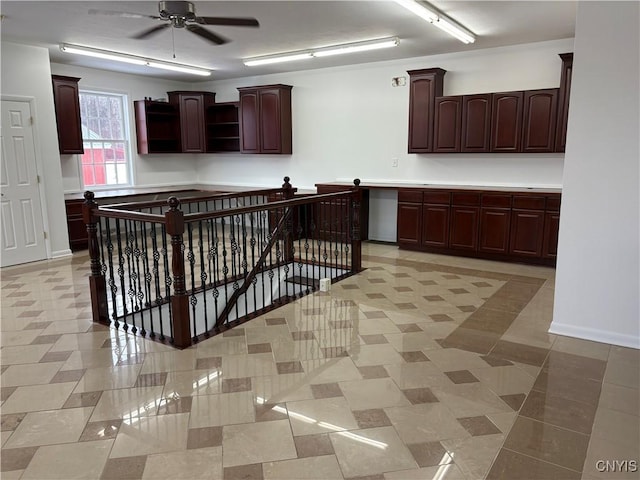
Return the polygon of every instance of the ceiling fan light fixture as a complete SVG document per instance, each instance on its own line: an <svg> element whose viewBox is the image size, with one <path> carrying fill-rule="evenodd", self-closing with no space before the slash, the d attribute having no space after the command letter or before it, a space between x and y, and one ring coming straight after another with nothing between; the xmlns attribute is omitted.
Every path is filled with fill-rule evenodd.
<svg viewBox="0 0 640 480"><path fill-rule="evenodd" d="M108 60L166 70L203 76L211 76L211 70L189 65L172 63L154 59L137 56L119 52L115 52L88 47L65 44L60 44L60 50L67 53L83 55Z"/></svg>
<svg viewBox="0 0 640 480"><path fill-rule="evenodd" d="M474 43L476 36L460 24L449 18L427 3L419 0L395 0L396 3L402 6L416 15L466 44Z"/></svg>
<svg viewBox="0 0 640 480"><path fill-rule="evenodd" d="M396 36L391 38L386 38L362 42L358 42L321 48L313 51L313 57L320 57L351 53L395 47L399 45L399 40Z"/></svg>

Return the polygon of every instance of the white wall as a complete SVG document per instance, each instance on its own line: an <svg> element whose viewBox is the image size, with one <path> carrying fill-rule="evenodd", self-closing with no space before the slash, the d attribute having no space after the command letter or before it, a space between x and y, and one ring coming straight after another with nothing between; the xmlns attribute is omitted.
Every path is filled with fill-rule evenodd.
<svg viewBox="0 0 640 480"><path fill-rule="evenodd" d="M639 263L640 169L639 130L640 81L639 74L639 2L578 2L574 61L565 163L554 312L550 332L640 348Z"/></svg>
<svg viewBox="0 0 640 480"><path fill-rule="evenodd" d="M192 154L170 154L138 155L137 151L133 101L142 99L146 97L159 98L167 98L167 91L180 90L194 90L193 85L189 84L87 68L51 63L52 74L80 77L79 86L82 89L106 91L128 95L129 121L129 127L134 170L134 180L136 185L151 186L157 186L187 184L196 182L196 157ZM65 193L82 191L81 178L79 167L78 155L60 155Z"/></svg>
<svg viewBox="0 0 640 480"><path fill-rule="evenodd" d="M36 143L36 153L39 176L43 179L45 228L48 232L47 254L52 257L70 254L66 225L66 221L58 143L48 50L44 48L21 45L1 41L1 84L3 96L22 97L28 100L33 99L34 130Z"/></svg>
<svg viewBox="0 0 640 480"><path fill-rule="evenodd" d="M573 52L573 39L539 43L352 66L253 77L199 84L198 88L215 91L218 102L238 100L237 87L277 83L292 84L293 156L228 154L200 155L198 163L198 178L203 183L227 183L273 185L281 183L283 175L289 175L295 187L308 188L319 182L359 177L364 180L483 185L536 186L561 186L563 154L433 154L427 155L407 154L409 87L391 87L391 78L399 76L408 77L406 70L435 67L447 69L444 81L444 95L450 95L559 87L561 63L558 53ZM398 167L392 167L392 158L399 158Z"/></svg>

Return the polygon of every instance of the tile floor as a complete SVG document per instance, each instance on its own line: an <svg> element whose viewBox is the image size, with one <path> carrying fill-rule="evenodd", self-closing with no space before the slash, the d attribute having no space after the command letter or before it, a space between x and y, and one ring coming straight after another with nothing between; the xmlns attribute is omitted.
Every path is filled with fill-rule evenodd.
<svg viewBox="0 0 640 480"><path fill-rule="evenodd" d="M334 285L330 294L318 292L183 351L91 323L87 254L1 270L1 475L3 479L179 479L571 479L640 478L630 462L639 462L639 351L546 334L552 316L554 269L399 251L390 245L363 245L364 272ZM601 472L601 460L618 460L616 471Z"/></svg>

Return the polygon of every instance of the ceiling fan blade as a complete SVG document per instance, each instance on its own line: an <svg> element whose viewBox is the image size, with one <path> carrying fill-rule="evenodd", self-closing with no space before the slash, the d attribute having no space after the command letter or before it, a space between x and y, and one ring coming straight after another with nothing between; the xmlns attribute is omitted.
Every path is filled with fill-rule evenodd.
<svg viewBox="0 0 640 480"><path fill-rule="evenodd" d="M141 19L145 18L158 19L162 19L157 16L128 12L114 11L94 9L91 9L87 12L91 15L102 15L115 16L127 18Z"/></svg>
<svg viewBox="0 0 640 480"><path fill-rule="evenodd" d="M171 26L169 23L165 23L167 24L158 25L151 28L143 31L138 34L131 37L131 38L138 39L143 39L155 34L162 30L167 28Z"/></svg>
<svg viewBox="0 0 640 480"><path fill-rule="evenodd" d="M209 25L234 26L259 27L259 22L254 18L245 18L217 17L196 17L195 21L200 24Z"/></svg>
<svg viewBox="0 0 640 480"><path fill-rule="evenodd" d="M186 25L186 29L195 34L209 41L218 45L221 45L229 42L230 41L203 28L198 25Z"/></svg>

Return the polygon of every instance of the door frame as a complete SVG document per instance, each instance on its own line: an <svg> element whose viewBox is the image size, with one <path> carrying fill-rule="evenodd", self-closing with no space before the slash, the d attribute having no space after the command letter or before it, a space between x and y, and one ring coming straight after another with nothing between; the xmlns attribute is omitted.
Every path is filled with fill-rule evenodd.
<svg viewBox="0 0 640 480"><path fill-rule="evenodd" d="M46 259L51 259L52 257L49 229L49 221L48 212L46 206L46 191L44 187L44 177L43 172L44 168L41 151L41 145L39 139L37 110L36 105L36 98L32 96L24 96L1 94L0 101L11 101L28 103L32 120L31 124L33 136L36 172L40 179L38 183L38 190L40 198L40 206L42 214L43 225L43 232L47 233L45 240Z"/></svg>

